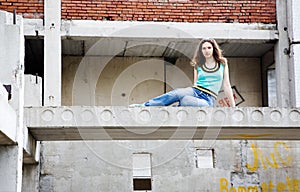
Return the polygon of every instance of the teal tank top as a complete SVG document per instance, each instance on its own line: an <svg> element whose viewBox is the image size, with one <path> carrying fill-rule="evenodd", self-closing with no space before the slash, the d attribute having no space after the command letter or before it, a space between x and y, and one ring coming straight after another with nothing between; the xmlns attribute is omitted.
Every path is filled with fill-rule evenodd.
<svg viewBox="0 0 300 192"><path fill-rule="evenodd" d="M218 63L214 69L209 69L204 66L206 65L202 65L197 67L198 75L198 79L194 87L200 90L210 94L215 97L217 97L217 95L221 88L223 80L224 70L224 65L219 63Z"/></svg>

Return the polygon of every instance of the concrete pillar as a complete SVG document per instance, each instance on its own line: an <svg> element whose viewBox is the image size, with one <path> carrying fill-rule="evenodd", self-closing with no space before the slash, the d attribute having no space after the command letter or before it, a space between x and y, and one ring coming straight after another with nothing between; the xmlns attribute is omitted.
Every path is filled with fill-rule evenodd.
<svg viewBox="0 0 300 192"><path fill-rule="evenodd" d="M61 44L60 28L61 24L61 1L59 0L55 1L51 0L45 0L44 3L45 26L44 47L44 106L60 106L61 104Z"/></svg>
<svg viewBox="0 0 300 192"><path fill-rule="evenodd" d="M39 173L40 168L39 164L24 164L23 171L23 181L22 192L38 192L39 190L39 178L40 174Z"/></svg>
<svg viewBox="0 0 300 192"><path fill-rule="evenodd" d="M16 144L11 146L0 146L0 187L1 185L0 190L2 192L6 191L13 192L21 192L22 178L22 161L20 165L20 161L22 160L22 156L20 160L19 149L19 148Z"/></svg>
<svg viewBox="0 0 300 192"><path fill-rule="evenodd" d="M9 103L16 114L15 137L16 144L9 146L0 146L0 191L21 192L22 182L23 149L23 139L24 135L23 130L23 126L24 88L24 49L25 51L23 28L23 21L21 17L17 16L15 25L11 22L12 14L3 12L0 12L0 24L1 34L0 36L5 38L0 38L0 50L5 50L3 55L0 54L0 63L1 71L4 70L4 76L0 75L3 82L10 84L12 88L12 98ZM2 126L10 126L3 123L3 122L0 122Z"/></svg>
<svg viewBox="0 0 300 192"><path fill-rule="evenodd" d="M289 74L289 68L288 70L289 58L288 53L287 53L289 49L289 45L287 29L287 1L278 0L276 1L277 15L277 23L279 34L279 39L275 46L274 53L275 51L275 61L276 73L277 95L277 103L279 107L286 107L290 106L290 101Z"/></svg>
<svg viewBox="0 0 300 192"><path fill-rule="evenodd" d="M291 89L291 103L292 107L300 107L300 28L299 24L300 20L300 11L299 13L300 5L300 1L296 0L290 0L292 1L287 1L288 15L288 28L290 43L290 69Z"/></svg>

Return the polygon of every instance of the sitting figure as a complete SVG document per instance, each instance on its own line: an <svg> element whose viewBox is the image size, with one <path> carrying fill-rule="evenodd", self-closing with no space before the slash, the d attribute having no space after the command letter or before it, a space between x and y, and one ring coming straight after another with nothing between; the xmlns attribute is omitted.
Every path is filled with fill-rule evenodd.
<svg viewBox="0 0 300 192"><path fill-rule="evenodd" d="M217 95L223 84L223 89L226 95L229 99L230 106L235 108L235 103L230 83L229 76L229 71L228 66L227 59L223 57L222 52L217 43L214 39L203 39L197 47L193 58L191 64L194 68L194 84L192 87L182 88L175 89L157 97L153 98L146 102L141 104L133 104L129 106L132 107L160 106L167 106L179 101L179 106L189 106L202 107L213 106L217 98ZM205 58L203 62L201 62L201 58Z"/></svg>

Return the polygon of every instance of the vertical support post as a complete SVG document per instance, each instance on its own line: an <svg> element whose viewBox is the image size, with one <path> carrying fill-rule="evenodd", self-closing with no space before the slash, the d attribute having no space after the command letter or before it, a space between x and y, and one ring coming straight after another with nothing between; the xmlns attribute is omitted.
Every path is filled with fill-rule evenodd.
<svg viewBox="0 0 300 192"><path fill-rule="evenodd" d="M289 73L290 77L291 97L291 106L294 107L300 107L300 53L300 28L299 24L300 20L300 12L298 11L300 7L300 2L297 0L290 0L292 1L287 1L288 23L288 33L290 41L290 69Z"/></svg>
<svg viewBox="0 0 300 192"><path fill-rule="evenodd" d="M277 0L276 3L278 27L279 35L279 39L275 46L275 64L276 72L277 94L277 103L278 107L289 107L290 105L290 97L289 74L288 68L289 64L289 57L288 55L289 45L287 29L287 1Z"/></svg>
<svg viewBox="0 0 300 192"><path fill-rule="evenodd" d="M61 22L61 0L45 0L44 3L45 26L44 49L44 106L61 106L61 73L62 68L61 63L61 38L60 34Z"/></svg>
<svg viewBox="0 0 300 192"><path fill-rule="evenodd" d="M0 181L1 191L21 192L22 188L22 181L23 149L23 142L24 134L23 130L24 124L23 125L24 101L24 59L25 49L23 27L23 21L20 16L16 16L16 20L14 25L7 22L7 16L13 16L6 13L0 12L0 27L3 31L2 36L6 38L0 38L0 50L5 50L5 54L4 57L0 57L1 68L6 74L0 78L12 86L12 99L10 100L9 107L3 108L1 110L6 110L9 115L10 110L17 115L13 118L11 122L14 126L12 131L14 136L15 144L8 146L0 146ZM8 123L1 126L10 126Z"/></svg>

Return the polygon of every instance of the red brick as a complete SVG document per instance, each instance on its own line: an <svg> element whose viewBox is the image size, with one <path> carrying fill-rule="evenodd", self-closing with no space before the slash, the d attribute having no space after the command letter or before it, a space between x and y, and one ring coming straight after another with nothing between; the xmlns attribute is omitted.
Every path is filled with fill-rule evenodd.
<svg viewBox="0 0 300 192"><path fill-rule="evenodd" d="M184 0L171 0L167 1L151 0L104 0L100 1L84 0L62 0L62 19L101 19L102 17L96 15L102 13L106 17L110 17L114 20L125 20L154 21L195 22L226 22L225 16L237 22L245 23L250 22L276 23L276 0L254 0L250 1L246 0L204 0L200 1ZM6 10L11 12L15 7L19 13L21 13L27 17L35 17L42 18L44 6L42 0L0 0L0 9Z"/></svg>

